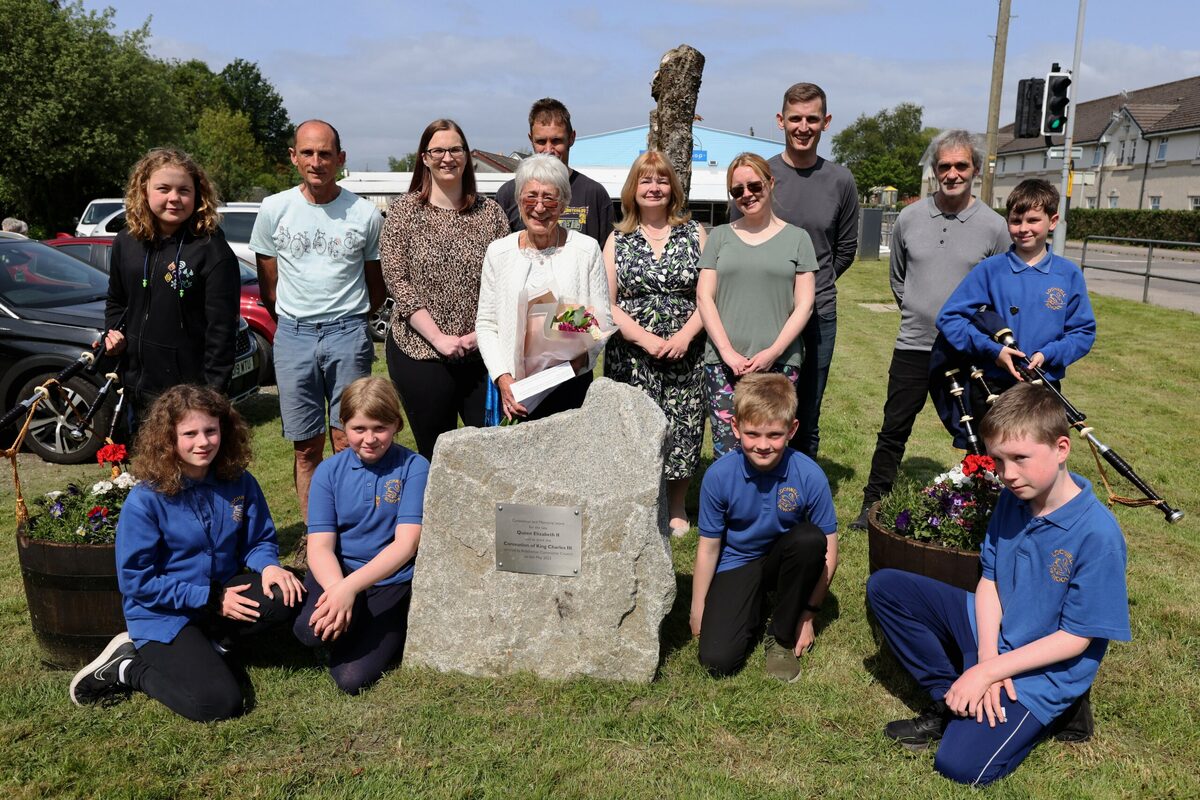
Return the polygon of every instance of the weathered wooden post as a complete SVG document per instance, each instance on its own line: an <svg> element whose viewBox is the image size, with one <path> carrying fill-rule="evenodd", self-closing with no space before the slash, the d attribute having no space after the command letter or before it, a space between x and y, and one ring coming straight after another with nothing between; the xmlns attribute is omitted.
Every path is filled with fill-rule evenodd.
<svg viewBox="0 0 1200 800"><path fill-rule="evenodd" d="M658 106L650 112L648 147L662 152L675 169L682 184L685 201L690 193L690 185L693 144L692 127L705 59L701 53L691 46L684 44L667 52L663 57L652 81L651 93Z"/></svg>

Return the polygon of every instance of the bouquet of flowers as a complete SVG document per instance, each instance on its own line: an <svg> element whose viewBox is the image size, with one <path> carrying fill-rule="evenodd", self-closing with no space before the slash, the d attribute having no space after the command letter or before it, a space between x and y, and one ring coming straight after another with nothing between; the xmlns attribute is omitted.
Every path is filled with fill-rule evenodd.
<svg viewBox="0 0 1200 800"><path fill-rule="evenodd" d="M583 306L564 305L559 307L560 311L553 318L552 329L561 333L588 333L596 342L602 338L600 326L592 311Z"/></svg>
<svg viewBox="0 0 1200 800"><path fill-rule="evenodd" d="M27 535L32 539L74 544L109 544L115 541L117 520L122 506L130 491L139 481L123 468L126 457L126 448L122 445L110 444L101 448L96 455L98 463L111 465L108 476L89 487L70 483L62 490L52 491L33 501L32 515L28 522Z"/></svg>
<svg viewBox="0 0 1200 800"><path fill-rule="evenodd" d="M944 546L975 551L980 549L1002 485L995 472L995 464L990 457L970 454L951 470L938 476L928 486L919 486L914 483L900 484L882 500L879 514L881 522L890 526L899 535Z"/></svg>
<svg viewBox="0 0 1200 800"><path fill-rule="evenodd" d="M516 359L518 378L512 385L513 396L531 411L558 385L592 368L608 337L616 331L616 327L604 324L592 309L579 304L560 300L549 290L530 292L522 290L518 297L519 308L525 308L525 314L519 318Z"/></svg>

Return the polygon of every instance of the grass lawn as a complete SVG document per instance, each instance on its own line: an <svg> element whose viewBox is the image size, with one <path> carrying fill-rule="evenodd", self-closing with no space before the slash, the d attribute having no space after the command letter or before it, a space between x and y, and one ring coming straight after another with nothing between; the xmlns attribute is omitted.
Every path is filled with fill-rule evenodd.
<svg viewBox="0 0 1200 800"><path fill-rule="evenodd" d="M551 683L523 675L492 681L402 667L359 698L341 696L312 656L284 639L250 656L258 706L241 719L207 726L186 722L144 696L110 709L76 709L65 695L70 675L40 667L12 543L0 550L0 770L0 794L7 797L621 797L875 797L894 798L978 796L935 775L930 754L911 756L883 740L881 727L921 704L913 685L875 641L863 607L868 551L863 533L842 531L841 566L821 619L822 629L799 682L787 687L764 678L760 651L736 678L713 681L700 668L686 627L695 534L674 543L679 597L664 626L664 662L652 686L622 685L587 679ZM1093 693L1098 735L1086 745L1042 744L1015 774L986 791L997 798L1126 797L1200 797L1200 745L1200 481L1194 466L1200 423L1200 322L1196 315L1095 296L1100 339L1095 350L1070 372L1065 393L1097 424L1098 434L1189 517L1172 528L1152 509L1117 510L1129 543L1129 582L1134 642L1111 647ZM870 310L862 304L891 302L884 262L860 262L840 280L840 334L825 405L821 464L830 478L842 527L856 515L878 426L898 314ZM290 448L280 439L274 396L263 395L245 408L256 427L256 473L273 508L285 548L293 548L302 529L291 487ZM919 420L902 470L923 480L951 465L958 457L931 410ZM72 475L98 476L97 467L47 468L22 458L26 495L58 488ZM1070 466L1094 481L1097 468L1088 452L1077 447ZM12 486L5 486L0 504L11 509Z"/></svg>

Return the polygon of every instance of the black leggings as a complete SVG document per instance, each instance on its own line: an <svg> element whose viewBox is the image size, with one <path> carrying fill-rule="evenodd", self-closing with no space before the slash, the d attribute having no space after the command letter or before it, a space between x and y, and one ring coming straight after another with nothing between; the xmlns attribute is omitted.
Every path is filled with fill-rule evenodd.
<svg viewBox="0 0 1200 800"><path fill-rule="evenodd" d="M768 554L738 567L715 574L706 596L699 645L699 661L715 676L728 676L739 670L747 657L766 617L766 594L774 589L776 597L770 631L779 644L790 649L795 646L797 625L824 568L827 545L827 536L812 523L799 524L776 540Z"/></svg>
<svg viewBox="0 0 1200 800"><path fill-rule="evenodd" d="M310 571L305 581L306 595L305 602L293 626L293 632L300 642L309 647L329 646L329 672L340 690L354 696L381 677L384 671L401 660L407 633L407 618L411 596L411 582L369 587L357 596L352 610L350 627L336 640L326 643L314 635L310 622L316 603L324 591Z"/></svg>
<svg viewBox="0 0 1200 800"><path fill-rule="evenodd" d="M185 626L170 643L151 641L140 647L127 672L127 682L133 688L159 701L176 713L188 719L201 722L217 721L237 716L244 711L245 700L239 679L247 680L239 664L229 662L230 657L220 655L214 647L214 642L229 642L257 634L291 620L299 607L285 607L281 589L273 587L274 600L262 593L262 576L252 572L238 575L226 582L225 587L251 584L241 595L259 603L259 618L253 622L242 622L206 614Z"/></svg>
<svg viewBox="0 0 1200 800"><path fill-rule="evenodd" d="M459 415L466 426L483 427L487 373L481 359L474 357L459 361L417 360L403 354L389 334L385 347L385 352L389 375L399 394L420 455L431 460L436 440L441 434L456 429Z"/></svg>

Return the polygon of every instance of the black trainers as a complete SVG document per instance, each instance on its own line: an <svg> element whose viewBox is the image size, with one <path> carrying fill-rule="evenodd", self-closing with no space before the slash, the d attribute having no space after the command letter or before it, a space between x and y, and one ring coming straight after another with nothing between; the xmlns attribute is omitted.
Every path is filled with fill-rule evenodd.
<svg viewBox="0 0 1200 800"><path fill-rule="evenodd" d="M867 530L868 526L868 517L872 503L867 503L862 506L859 515L847 526L851 529L860 530Z"/></svg>
<svg viewBox="0 0 1200 800"><path fill-rule="evenodd" d="M884 732L886 736L898 742L907 749L913 751L922 751L941 739L950 719L949 713L943 703L937 703L927 708L918 717L893 721L885 726Z"/></svg>
<svg viewBox="0 0 1200 800"><path fill-rule="evenodd" d="M121 662L136 656L136 649L127 632L122 632L113 638L99 656L78 672L71 681L68 694L75 705L111 705L127 698L131 691L129 687L118 682L118 670Z"/></svg>
<svg viewBox="0 0 1200 800"><path fill-rule="evenodd" d="M1090 689L1081 696L1052 724L1051 729L1053 737L1056 741L1068 743L1080 743L1088 741L1094 733L1094 719L1090 704Z"/></svg>

